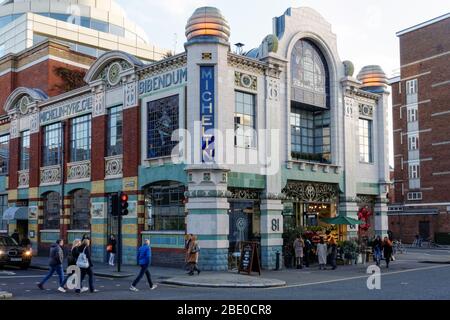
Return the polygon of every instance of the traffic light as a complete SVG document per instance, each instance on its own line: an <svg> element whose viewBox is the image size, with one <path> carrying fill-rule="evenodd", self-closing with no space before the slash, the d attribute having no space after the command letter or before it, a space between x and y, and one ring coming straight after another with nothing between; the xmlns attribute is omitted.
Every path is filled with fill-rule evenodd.
<svg viewBox="0 0 450 320"><path fill-rule="evenodd" d="M119 216L120 212L119 211L119 196L117 193L115 194L110 195L110 203L109 212L111 212L111 215L114 216Z"/></svg>
<svg viewBox="0 0 450 320"><path fill-rule="evenodd" d="M124 216L128 215L128 195L122 192L120 195L120 213L123 217Z"/></svg>

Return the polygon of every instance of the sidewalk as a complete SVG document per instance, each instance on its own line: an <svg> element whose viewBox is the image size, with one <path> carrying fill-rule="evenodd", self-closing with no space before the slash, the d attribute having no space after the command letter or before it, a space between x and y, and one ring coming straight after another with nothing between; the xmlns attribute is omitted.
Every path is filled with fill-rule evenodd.
<svg viewBox="0 0 450 320"><path fill-rule="evenodd" d="M327 270L319 270L317 265L311 265L311 268L304 268L300 270L294 269L282 269L278 271L272 270L262 270L260 277L256 272L250 275L244 274L238 274L237 270L221 272L202 271L199 276L196 274L192 276L187 275L185 270L178 268L172 268L151 266L150 271L156 282L169 285L197 287L224 288L274 288L288 286L308 285L316 283L342 281L342 279L367 277L367 268L374 263L370 262L366 264L352 265L338 265L337 270L332 270L329 266ZM443 264L449 262L449 255L430 250L427 252L420 250L416 250L415 252L411 251L409 253L396 255L396 261L392 262L389 269L385 268L384 261L382 261L382 273L388 273L401 271L424 267L423 263ZM117 267L112 267L104 263L94 263L93 273L98 276L112 278L124 278L136 276L139 270L138 266L122 266L122 273L117 273ZM32 268L48 270L48 258L42 257L34 257L32 263Z"/></svg>

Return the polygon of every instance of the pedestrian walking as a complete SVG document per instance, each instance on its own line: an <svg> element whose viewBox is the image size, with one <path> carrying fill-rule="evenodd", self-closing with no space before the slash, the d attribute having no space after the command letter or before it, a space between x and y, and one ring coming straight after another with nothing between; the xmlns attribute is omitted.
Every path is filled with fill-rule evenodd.
<svg viewBox="0 0 450 320"><path fill-rule="evenodd" d="M324 270L326 269L327 255L327 246L324 241L323 237L320 238L320 242L317 246L317 250L316 255L318 256L319 264L319 268L320 270Z"/></svg>
<svg viewBox="0 0 450 320"><path fill-rule="evenodd" d="M20 239L19 234L17 229L15 229L11 236L11 238L13 238L17 243L18 244L20 243Z"/></svg>
<svg viewBox="0 0 450 320"><path fill-rule="evenodd" d="M76 264L79 254L78 250L81 244L81 240L79 239L75 239L72 244L72 247L69 253L68 258L68 266L71 266L76 265Z"/></svg>
<svg viewBox="0 0 450 320"><path fill-rule="evenodd" d="M189 275L194 275L194 271L197 271L198 276L199 275L201 271L198 267L198 263L199 255L200 248L198 243L197 236L193 235L192 234L191 240L188 251L189 256L188 258L188 262L191 266L190 270Z"/></svg>
<svg viewBox="0 0 450 320"><path fill-rule="evenodd" d="M393 251L393 247L392 242L386 237L384 238L383 247L383 252L386 263L386 268L389 268L389 264L391 260Z"/></svg>
<svg viewBox="0 0 450 320"><path fill-rule="evenodd" d="M59 286L58 291L65 293L66 291L64 288L67 278L65 281L64 276L63 266L64 256L63 249L62 247L64 243L62 239L58 239L50 248L49 260L49 264L50 268L48 273L41 282L37 285L39 289L44 290L43 285L52 277L55 272L59 275Z"/></svg>
<svg viewBox="0 0 450 320"><path fill-rule="evenodd" d="M381 265L380 264L382 252L382 244L381 237L379 236L377 236L372 245L374 258L375 261L377 266Z"/></svg>
<svg viewBox="0 0 450 320"><path fill-rule="evenodd" d="M111 235L107 245L107 251L109 254L109 264L110 266L114 266L114 261L116 253L116 246L117 242L114 235Z"/></svg>
<svg viewBox="0 0 450 320"><path fill-rule="evenodd" d="M138 253L137 260L138 258L138 263L141 268L140 272L130 287L130 290L135 292L139 291L136 286L145 274L149 285L151 290L157 289L157 285L154 285L151 278L151 275L148 269L151 262L151 255L150 240L146 239L143 245L139 248Z"/></svg>
<svg viewBox="0 0 450 320"><path fill-rule="evenodd" d="M300 234L298 234L296 239L295 240L293 245L294 247L296 261L297 269L301 269L303 268L303 264L304 248L305 244Z"/></svg>
<svg viewBox="0 0 450 320"><path fill-rule="evenodd" d="M190 244L192 240L192 234L188 234L186 235L185 244L185 269L190 271L190 265L188 261L189 259L189 250Z"/></svg>
<svg viewBox="0 0 450 320"><path fill-rule="evenodd" d="M80 284L81 290L79 289L76 290L77 293L84 292L88 290L92 293L99 291L94 288L94 280L92 268L93 268L93 264L91 258L90 240L86 237L78 248L78 256L76 264L81 270L81 277ZM89 289L82 286L83 280L87 274L89 278L88 281L89 285Z"/></svg>
<svg viewBox="0 0 450 320"><path fill-rule="evenodd" d="M305 243L304 249L305 253L304 255L305 265L308 269L309 268L310 256L311 256L312 244L311 240L308 238L306 238Z"/></svg>
<svg viewBox="0 0 450 320"><path fill-rule="evenodd" d="M335 270L337 267L337 262L336 264L337 256L337 245L336 241L334 237L333 236L330 240L330 263L332 267L332 270Z"/></svg>

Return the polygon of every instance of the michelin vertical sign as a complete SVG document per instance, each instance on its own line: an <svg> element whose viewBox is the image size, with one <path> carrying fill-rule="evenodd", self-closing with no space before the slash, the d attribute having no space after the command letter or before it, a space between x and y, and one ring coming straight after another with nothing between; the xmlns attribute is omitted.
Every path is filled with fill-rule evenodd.
<svg viewBox="0 0 450 320"><path fill-rule="evenodd" d="M215 85L214 66L200 66L200 108L201 130L202 160L203 163L214 162L215 153L214 142L215 139L212 131L215 129Z"/></svg>

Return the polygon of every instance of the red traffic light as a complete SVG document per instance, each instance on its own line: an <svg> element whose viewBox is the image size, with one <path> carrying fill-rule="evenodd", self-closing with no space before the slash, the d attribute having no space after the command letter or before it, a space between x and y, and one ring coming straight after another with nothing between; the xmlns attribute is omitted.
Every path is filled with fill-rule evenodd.
<svg viewBox="0 0 450 320"><path fill-rule="evenodd" d="M121 195L121 201L124 202L128 201L128 195L123 193Z"/></svg>

